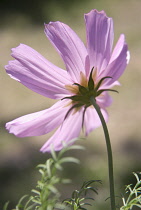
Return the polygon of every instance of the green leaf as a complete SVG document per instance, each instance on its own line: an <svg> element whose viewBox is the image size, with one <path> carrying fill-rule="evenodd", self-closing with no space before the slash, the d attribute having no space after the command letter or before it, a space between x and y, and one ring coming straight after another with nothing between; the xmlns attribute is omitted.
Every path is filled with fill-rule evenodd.
<svg viewBox="0 0 141 210"><path fill-rule="evenodd" d="M62 164L62 163L71 162L79 164L80 162L77 158L71 157L65 157L63 158L58 162Z"/></svg>
<svg viewBox="0 0 141 210"><path fill-rule="evenodd" d="M52 157L56 162L57 160L57 156L55 151L53 147L53 145L51 145L51 153Z"/></svg>
<svg viewBox="0 0 141 210"><path fill-rule="evenodd" d="M61 171L63 170L63 167L59 164L61 164L60 160L56 163L55 164L55 168Z"/></svg>
<svg viewBox="0 0 141 210"><path fill-rule="evenodd" d="M102 183L101 180L91 180L84 182L82 186L83 188L84 186L87 187L92 184L92 183L97 182L101 184Z"/></svg>
<svg viewBox="0 0 141 210"><path fill-rule="evenodd" d="M85 150L85 147L78 145L74 145L70 146L67 150L75 150L73 149L80 150Z"/></svg>
<svg viewBox="0 0 141 210"><path fill-rule="evenodd" d="M141 190L140 191L141 187L141 180L139 178L138 174L134 173L133 173L136 179L136 183L137 182L133 188L132 184L126 186L125 191L125 192L129 194L126 201L125 198L122 198L123 202L123 206L119 209L121 210L125 209L124 210L132 209L132 207L137 206L141 208L141 194L140 196Z"/></svg>
<svg viewBox="0 0 141 210"><path fill-rule="evenodd" d="M16 206L16 209L19 209L23 207L22 203L25 198L29 196L28 195L24 195L24 197L23 195Z"/></svg>
<svg viewBox="0 0 141 210"><path fill-rule="evenodd" d="M64 141L62 142L63 146L63 149L59 152L58 156L58 160L59 159L63 156L65 152L76 149L84 150L86 149L82 146L78 145L72 145L73 144L77 141L80 140L84 140L84 138L76 138L72 139L69 143L70 145L69 145Z"/></svg>
<svg viewBox="0 0 141 210"><path fill-rule="evenodd" d="M51 192L55 194L59 193L59 192L56 187L52 186L54 185L49 185L48 188Z"/></svg>
<svg viewBox="0 0 141 210"><path fill-rule="evenodd" d="M52 163L53 162L52 159L48 159L50 160L47 160L46 165L46 170L49 177L53 176L52 175L51 169Z"/></svg>
<svg viewBox="0 0 141 210"><path fill-rule="evenodd" d="M32 192L38 195L40 195L40 192L34 189L33 188Z"/></svg>
<svg viewBox="0 0 141 210"><path fill-rule="evenodd" d="M3 208L3 210L7 210L8 204L9 206L9 202L10 201L6 202Z"/></svg>
<svg viewBox="0 0 141 210"><path fill-rule="evenodd" d="M65 179L65 178L61 180L61 183L66 184L68 184L72 182L71 179Z"/></svg>

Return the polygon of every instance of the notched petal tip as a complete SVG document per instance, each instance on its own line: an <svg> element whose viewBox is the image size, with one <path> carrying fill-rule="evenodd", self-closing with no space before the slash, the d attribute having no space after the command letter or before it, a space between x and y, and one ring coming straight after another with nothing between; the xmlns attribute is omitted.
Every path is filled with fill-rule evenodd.
<svg viewBox="0 0 141 210"><path fill-rule="evenodd" d="M45 29L50 29L48 28L53 27L55 30L55 28L58 24L62 24L63 25L64 24L65 26L65 24L59 21L55 21L55 22L50 21L48 24L44 23Z"/></svg>
<svg viewBox="0 0 141 210"><path fill-rule="evenodd" d="M50 21L50 22L46 24L44 23L45 28L49 28L47 27L50 26L55 22Z"/></svg>
<svg viewBox="0 0 141 210"><path fill-rule="evenodd" d="M22 55L20 54L24 54L22 53L29 48L30 48L30 47L24 44L20 43L17 47L11 49L11 56L16 59L17 59Z"/></svg>
<svg viewBox="0 0 141 210"><path fill-rule="evenodd" d="M88 16L92 15L94 13L103 15L108 19L113 19L110 17L108 17L104 10L99 11L96 9L91 10L89 13L85 13L84 15L85 17Z"/></svg>
<svg viewBox="0 0 141 210"><path fill-rule="evenodd" d="M20 48L22 44L18 45L17 47L13 48L11 48L11 55L14 59L14 55L17 50L19 50L19 48Z"/></svg>
<svg viewBox="0 0 141 210"><path fill-rule="evenodd" d="M6 123L5 126L6 130L10 131L9 130L9 126L10 128L9 123Z"/></svg>
<svg viewBox="0 0 141 210"><path fill-rule="evenodd" d="M50 23L43 25L45 26L44 31L47 37L48 37L49 33L51 36L51 29L52 31L56 30L56 26L55 28L56 22L48 22Z"/></svg>
<svg viewBox="0 0 141 210"><path fill-rule="evenodd" d="M26 45L22 43L21 43L16 47L11 49L12 52L22 47L26 47Z"/></svg>
<svg viewBox="0 0 141 210"><path fill-rule="evenodd" d="M7 65L4 66L5 70L7 71L9 67L10 63L10 60Z"/></svg>
<svg viewBox="0 0 141 210"><path fill-rule="evenodd" d="M5 128L6 128L6 130L8 130L9 133L14 135L18 137L24 137L18 133L14 126L13 126L15 124L11 125L11 122L6 123ZM16 125L16 124L15 125Z"/></svg>
<svg viewBox="0 0 141 210"><path fill-rule="evenodd" d="M11 69L12 65L17 61L14 60L12 60L7 63L9 64L4 66L6 67L4 67L6 71L7 74L13 79L19 82L20 82L20 79L16 78L13 74L12 76Z"/></svg>

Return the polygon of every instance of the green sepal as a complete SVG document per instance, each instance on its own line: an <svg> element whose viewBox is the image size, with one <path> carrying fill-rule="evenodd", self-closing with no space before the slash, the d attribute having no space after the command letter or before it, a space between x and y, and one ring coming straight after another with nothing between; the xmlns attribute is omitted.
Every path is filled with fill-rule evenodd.
<svg viewBox="0 0 141 210"><path fill-rule="evenodd" d="M97 92L97 96L99 96L102 92L109 91L119 93L118 91L111 89L102 89Z"/></svg>
<svg viewBox="0 0 141 210"><path fill-rule="evenodd" d="M74 96L66 97L65 97L60 100L67 99L71 99L73 101L77 102L82 101L83 96L79 95L72 95Z"/></svg>
<svg viewBox="0 0 141 210"><path fill-rule="evenodd" d="M79 92L83 95L84 95L88 92L87 88L84 88L86 87L79 85L81 84L75 83L72 85L77 85L79 88Z"/></svg>
<svg viewBox="0 0 141 210"><path fill-rule="evenodd" d="M75 95L70 98L74 101L79 102L83 101L83 98L85 98L81 95Z"/></svg>
<svg viewBox="0 0 141 210"><path fill-rule="evenodd" d="M104 80L108 78L113 78L109 76L105 76L107 77L103 77L98 83L95 89L95 91L97 91Z"/></svg>
<svg viewBox="0 0 141 210"><path fill-rule="evenodd" d="M84 109L82 117L82 130L84 127L84 121L86 109L89 107L87 106L85 106Z"/></svg>
<svg viewBox="0 0 141 210"><path fill-rule="evenodd" d="M94 67L93 67L90 74L88 83L88 87L89 91L94 90L94 81L92 77L92 72L93 74Z"/></svg>
<svg viewBox="0 0 141 210"><path fill-rule="evenodd" d="M78 108L84 105L85 104L79 103L74 105L68 110L68 111L65 116L64 119L65 120L68 116L71 111L75 108Z"/></svg>

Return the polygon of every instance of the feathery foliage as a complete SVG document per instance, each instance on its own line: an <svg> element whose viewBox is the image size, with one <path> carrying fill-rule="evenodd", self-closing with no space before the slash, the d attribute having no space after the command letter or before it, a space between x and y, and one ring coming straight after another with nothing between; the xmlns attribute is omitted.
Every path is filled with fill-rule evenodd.
<svg viewBox="0 0 141 210"><path fill-rule="evenodd" d="M91 205L87 200L95 200L91 197L86 197L87 193L90 191L94 192L94 193L98 194L97 189L97 188L91 186L91 184L93 184L95 182L101 183L101 181L99 180L89 180L91 181L84 182L82 186L78 192L78 190L74 190L72 194L71 198L65 199L63 202L67 204L67 205L71 207L72 210L77 210L79 209L84 210L88 210L82 206Z"/></svg>
<svg viewBox="0 0 141 210"><path fill-rule="evenodd" d="M132 184L130 184L126 187L125 191L128 195L127 199L123 198L125 197L122 198L123 202L123 206L119 209L122 210L132 210L133 206L137 206L137 207L141 208L141 178L140 180L139 176L141 173L141 171L139 174L135 173L133 173L136 179L136 183L134 187L133 188Z"/></svg>

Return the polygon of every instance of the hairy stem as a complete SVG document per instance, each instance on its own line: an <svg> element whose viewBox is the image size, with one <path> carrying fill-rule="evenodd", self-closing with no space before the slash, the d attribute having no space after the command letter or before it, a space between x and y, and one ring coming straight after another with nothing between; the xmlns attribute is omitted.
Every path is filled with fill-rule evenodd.
<svg viewBox="0 0 141 210"><path fill-rule="evenodd" d="M95 99L93 98L95 97L91 97L90 100L92 105L93 105L97 112L101 121L103 127L106 143L107 149L108 159L108 163L109 177L110 193L111 209L112 210L116 210L115 201L114 184L113 167L113 163L112 152L110 140L109 134L105 120L98 105L97 104Z"/></svg>

